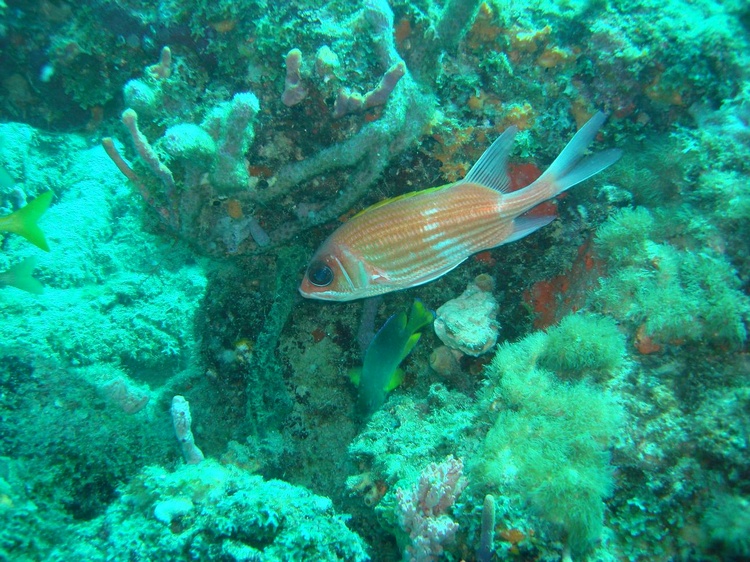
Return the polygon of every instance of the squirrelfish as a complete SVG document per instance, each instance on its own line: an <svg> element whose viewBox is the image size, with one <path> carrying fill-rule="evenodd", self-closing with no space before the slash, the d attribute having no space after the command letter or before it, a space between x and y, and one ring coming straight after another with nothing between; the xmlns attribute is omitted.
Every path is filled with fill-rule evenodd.
<svg viewBox="0 0 750 562"><path fill-rule="evenodd" d="M555 216L523 216L531 209L610 166L621 157L621 150L609 149L584 158L584 153L607 117L600 111L583 125L550 166L538 179L520 190L508 193L509 181L507 170L508 159L517 130L515 126L509 128L488 148L463 179L457 182L400 196L377 203L355 216L332 233L313 255L299 290L304 297L335 301L348 301L412 287L431 282L452 270L473 254L518 240L551 222Z"/></svg>

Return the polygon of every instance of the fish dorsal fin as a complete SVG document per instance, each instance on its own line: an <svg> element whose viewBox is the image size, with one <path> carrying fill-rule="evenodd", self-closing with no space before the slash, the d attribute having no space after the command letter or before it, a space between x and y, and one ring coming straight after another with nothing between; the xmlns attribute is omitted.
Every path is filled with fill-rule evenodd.
<svg viewBox="0 0 750 562"><path fill-rule="evenodd" d="M518 130L517 126L511 126L503 132L483 154L470 170L462 182L479 184L503 193L509 189L509 178L507 172L507 164L509 155L512 148L515 136Z"/></svg>
<svg viewBox="0 0 750 562"><path fill-rule="evenodd" d="M456 184L447 184L441 186L410 192L389 198L382 200L371 205L362 210L351 218L358 217L368 212L391 203L404 199L407 199L414 196L443 189Z"/></svg>

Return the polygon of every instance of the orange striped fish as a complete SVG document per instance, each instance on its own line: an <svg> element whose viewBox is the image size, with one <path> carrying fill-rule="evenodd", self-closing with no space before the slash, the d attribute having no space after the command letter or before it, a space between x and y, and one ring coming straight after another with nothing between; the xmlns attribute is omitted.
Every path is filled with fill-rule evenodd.
<svg viewBox="0 0 750 562"><path fill-rule="evenodd" d="M535 181L518 191L508 192L507 162L518 128L510 127L488 148L463 179L455 183L411 193L377 203L361 212L332 233L314 254L299 289L304 297L334 301L349 301L425 284L449 272L475 253L518 240L551 222L555 216L532 217L523 215L536 206L610 166L620 158L621 151L614 148L583 158L583 154L607 117L599 111L579 130L548 169Z"/></svg>

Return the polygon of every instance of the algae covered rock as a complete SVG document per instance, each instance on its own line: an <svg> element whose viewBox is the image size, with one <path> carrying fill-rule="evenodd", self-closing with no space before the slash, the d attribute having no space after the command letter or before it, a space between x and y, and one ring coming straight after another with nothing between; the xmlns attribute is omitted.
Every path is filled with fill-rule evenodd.
<svg viewBox="0 0 750 562"><path fill-rule="evenodd" d="M499 305L489 289L484 291L484 287L490 288L492 284L484 285L481 279L479 284L472 282L460 296L445 303L437 311L437 316L434 323L435 334L450 348L459 350L467 355L478 356L490 350L496 344L499 326L496 320Z"/></svg>
<svg viewBox="0 0 750 562"><path fill-rule="evenodd" d="M369 560L364 541L346 526L347 515L336 514L330 499L316 495L305 489L277 480L265 480L231 465L222 465L211 459L195 465L184 465L172 472L156 466L146 468L123 489L120 499L112 505L101 519L92 523L92 532L97 528L107 532L96 533L102 542L87 545L107 554L107 560L172 560L183 559L237 561L241 560L278 561L284 560L359 561Z"/></svg>
<svg viewBox="0 0 750 562"><path fill-rule="evenodd" d="M610 462L609 447L622 427L624 414L616 395L586 381L574 383L561 381L537 363L550 344L550 335L538 331L514 344L502 344L487 371L489 381L483 392L489 408L498 411L494 424L487 434L483 449L474 463L473 479L506 494L516 494L531 505L532 511L551 524L575 555L582 555L594 545L602 533L605 510L604 499L611 495L615 487L614 470Z"/></svg>

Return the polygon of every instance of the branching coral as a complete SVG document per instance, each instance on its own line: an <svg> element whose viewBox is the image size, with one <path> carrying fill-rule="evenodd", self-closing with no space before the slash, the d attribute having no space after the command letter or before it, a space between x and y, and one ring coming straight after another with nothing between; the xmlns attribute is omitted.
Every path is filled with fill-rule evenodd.
<svg viewBox="0 0 750 562"><path fill-rule="evenodd" d="M434 103L428 83L418 84L412 76L433 74L443 51L453 51L475 15L478 0L450 1L434 21L438 33L428 41L430 47L406 64L395 47L393 11L385 0L369 0L355 16L351 24L369 35L369 48L382 72L378 83L369 88L345 84L348 72L332 47L320 46L311 65L307 65L301 48L293 48L287 53L283 93L273 101L260 92L262 103L250 92L235 94L231 101L190 107L185 101L196 93L185 93L191 75L189 63L165 47L159 61L146 69L143 77L126 83L125 98L130 107L123 117L139 158L132 166L116 153L110 140L104 145L123 173L136 181L149 206L155 208L166 226L207 253L243 253L263 251L288 241L301 232L339 217L360 201L395 156L413 145L433 115ZM283 120L289 115L304 118L308 127L330 131L330 139L315 142L316 149L300 158L284 158L281 145L289 141L285 123L280 123L274 138L275 123L257 113L278 104ZM261 176L247 159L250 150L267 155L275 167L261 166ZM228 197L242 206L242 219L228 213ZM264 139L275 139L258 148L252 145L261 125ZM311 139L297 133L297 143L311 144ZM333 104L327 113L318 111L319 104ZM321 182L333 183L324 190L317 189ZM362 38L350 38L359 49Z"/></svg>
<svg viewBox="0 0 750 562"><path fill-rule="evenodd" d="M429 562L440 559L444 543L452 542L458 526L447 513L448 509L453 506L467 484L462 475L463 469L463 462L450 456L440 463L432 463L421 472L418 483L408 490L397 489L398 504L397 515L402 528L409 533L411 544L407 549L408 559L417 562Z"/></svg>

